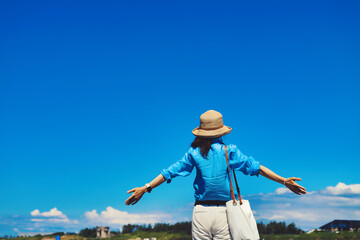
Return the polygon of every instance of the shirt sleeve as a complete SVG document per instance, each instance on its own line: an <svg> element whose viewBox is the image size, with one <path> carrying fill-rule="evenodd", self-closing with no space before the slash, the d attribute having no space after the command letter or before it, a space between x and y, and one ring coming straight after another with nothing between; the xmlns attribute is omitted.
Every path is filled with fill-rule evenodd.
<svg viewBox="0 0 360 240"><path fill-rule="evenodd" d="M161 173L167 181L167 183L170 183L172 178L179 176L185 177L191 174L192 171L194 167L194 162L190 153L188 151L184 156L183 158L176 162L166 169L162 169Z"/></svg>
<svg viewBox="0 0 360 240"><path fill-rule="evenodd" d="M236 171L240 171L246 175L250 174L252 176L256 175L257 176L259 175L260 167L260 163L253 158L254 157L249 157L245 155L234 145L230 145L229 148L230 148L229 155L230 168L236 170Z"/></svg>

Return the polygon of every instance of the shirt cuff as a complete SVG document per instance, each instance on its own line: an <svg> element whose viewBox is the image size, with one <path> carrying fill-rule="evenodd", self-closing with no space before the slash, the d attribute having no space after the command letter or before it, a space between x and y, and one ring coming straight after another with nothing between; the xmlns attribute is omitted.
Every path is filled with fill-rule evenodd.
<svg viewBox="0 0 360 240"><path fill-rule="evenodd" d="M162 174L165 179L166 179L167 183L170 183L171 181L171 175L168 170L164 169L160 172Z"/></svg>
<svg viewBox="0 0 360 240"><path fill-rule="evenodd" d="M249 170L249 174L252 176L257 175L255 176L259 176L260 168L260 163L256 161L254 161L250 169Z"/></svg>

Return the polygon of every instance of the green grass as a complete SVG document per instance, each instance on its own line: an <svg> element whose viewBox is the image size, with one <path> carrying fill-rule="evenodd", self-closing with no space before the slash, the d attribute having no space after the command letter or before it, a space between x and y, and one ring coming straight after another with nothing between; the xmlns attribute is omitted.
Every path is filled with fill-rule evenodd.
<svg viewBox="0 0 360 240"><path fill-rule="evenodd" d="M340 233L322 232L308 234L296 235L281 234L273 235L261 235L261 239L268 240L329 240L360 240L360 232L348 232L345 231ZM191 240L191 235L182 233L175 233L173 234L165 232L136 232L129 234L125 234L112 237L111 240L126 240L138 238L148 238L155 237L159 240ZM34 237L23 237L13 238L10 240L40 240L44 237L50 237L48 236L38 236ZM84 240L84 237L78 236L74 236L73 239ZM93 238L86 238L86 240L97 240L99 239Z"/></svg>
<svg viewBox="0 0 360 240"><path fill-rule="evenodd" d="M140 238L142 239L145 238L157 237L157 240L192 240L191 235L183 233L177 233L157 232L145 232L137 231L137 232L129 234L124 234L112 237L111 240L124 240ZM35 236L33 237L20 237L8 239L9 240L42 240L43 237L53 237L55 240L55 236ZM74 236L74 239L83 240L100 240L96 238L85 238L81 236ZM104 239L106 240L110 240L111 239Z"/></svg>
<svg viewBox="0 0 360 240"><path fill-rule="evenodd" d="M111 238L111 240L125 240L139 238L144 239L142 238L147 238L156 237L157 239L158 240L191 240L191 235L190 235L183 233L173 233L173 234L165 232L139 232L137 231L136 233L128 234L124 234L120 236L116 236Z"/></svg>
<svg viewBox="0 0 360 240"><path fill-rule="evenodd" d="M308 234L296 235L279 234L277 235L261 235L261 239L268 240L291 240L289 239L298 240L343 240L341 239L348 240L360 240L360 232L349 232L345 231L340 233L322 232Z"/></svg>

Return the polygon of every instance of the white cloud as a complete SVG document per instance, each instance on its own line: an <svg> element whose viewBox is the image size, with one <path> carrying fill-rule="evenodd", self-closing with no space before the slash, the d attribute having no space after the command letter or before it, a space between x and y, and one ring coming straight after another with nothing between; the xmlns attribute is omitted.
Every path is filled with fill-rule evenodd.
<svg viewBox="0 0 360 240"><path fill-rule="evenodd" d="M55 208L50 209L50 211L44 212L41 213L38 209L33 210L30 214L34 217L38 217L36 218L31 218L30 221L35 223L34 227L37 228L47 226L51 226L55 227L58 226L62 227L68 225L79 224L79 220L71 220L64 214L55 207Z"/></svg>
<svg viewBox="0 0 360 240"><path fill-rule="evenodd" d="M31 219L32 222L41 222L45 221L45 219Z"/></svg>
<svg viewBox="0 0 360 240"><path fill-rule="evenodd" d="M288 193L292 192L287 188L283 187L281 188L279 188L275 190L275 194L280 195L287 193Z"/></svg>
<svg viewBox="0 0 360 240"><path fill-rule="evenodd" d="M32 216L36 216L53 217L66 218L66 216L60 211L55 207L56 208L54 208L47 212L39 213L41 212L37 209L36 209L33 211L31 213Z"/></svg>
<svg viewBox="0 0 360 240"><path fill-rule="evenodd" d="M119 229L125 224L147 224L161 222L175 222L189 220L183 217L182 214L185 210L179 211L178 215L167 213L167 214L155 212L151 213L129 213L125 211L121 211L109 206L105 210L100 212L96 210L88 211L84 212L84 217L79 216L79 219L70 219L62 212L56 208L53 208L48 211L41 212L37 209L31 211L28 215L12 216L5 218L0 218L0 225L4 224L12 228L16 228L19 233L26 233L27 231L36 232L74 232L84 228L99 225L109 225L113 229Z"/></svg>
<svg viewBox="0 0 360 240"><path fill-rule="evenodd" d="M329 186L324 190L322 192L323 194L336 195L353 195L360 194L360 184L353 184L347 185L341 182L339 182L335 187L331 186Z"/></svg>
<svg viewBox="0 0 360 240"><path fill-rule="evenodd" d="M271 193L261 193L252 195L244 196L244 198L249 200L254 212L255 218L259 221L285 221L288 223L295 222L296 225L304 230L307 230L319 227L335 219L360 219L360 200L358 188L360 184L350 184L338 183L337 185L328 187L299 196L282 187L277 189ZM74 219L70 219L62 212L56 208L53 208L48 211L40 212L37 208L26 216L12 216L6 219L0 219L0 223L6 224L12 228L17 228L20 232L25 231L49 231L75 231L87 227L99 225L108 225L116 229L125 224L147 224L161 222L174 222L191 220L191 215L193 204L183 205L177 209L170 209L165 213L131 213L119 210L109 206L104 211L94 210L84 212L83 218L79 216L78 220Z"/></svg>
<svg viewBox="0 0 360 240"><path fill-rule="evenodd" d="M167 214L151 214L143 213L133 214L123 211L118 210L110 206L108 206L105 211L102 211L99 215L96 210L86 211L84 215L85 217L90 223L95 224L119 225L139 223L144 224L154 223L161 222L167 222L172 220L171 216Z"/></svg>
<svg viewBox="0 0 360 240"><path fill-rule="evenodd" d="M36 209L31 212L31 216L36 216L40 215L40 211L37 209Z"/></svg>
<svg viewBox="0 0 360 240"><path fill-rule="evenodd" d="M252 209L256 211L255 216L257 220L270 220L291 222L295 222L297 225L305 230L322 226L324 224L335 219L360 219L360 199L356 197L359 193L357 189L360 184L355 184L347 185L343 183L339 183L334 187L330 186L325 189L317 191L309 192L307 194L299 196L283 188L276 189L274 193L264 193L246 196L251 202Z"/></svg>

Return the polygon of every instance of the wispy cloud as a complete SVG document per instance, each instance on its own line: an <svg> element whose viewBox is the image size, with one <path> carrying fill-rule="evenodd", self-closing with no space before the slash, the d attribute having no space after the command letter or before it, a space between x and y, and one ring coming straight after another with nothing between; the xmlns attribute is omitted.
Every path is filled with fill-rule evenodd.
<svg viewBox="0 0 360 240"><path fill-rule="evenodd" d="M311 192L304 195L299 196L292 193L288 190L284 188L276 189L274 193L260 194L251 195L247 196L253 208L256 212L255 216L259 220L270 220L294 222L303 229L308 229L318 227L326 223L335 219L360 219L360 199L357 197L359 193L359 189L360 184L355 184L347 185L343 183L339 183L335 186L330 186L325 189Z"/></svg>
<svg viewBox="0 0 360 240"><path fill-rule="evenodd" d="M78 231L81 226L82 226L80 221L76 219L70 219L63 213L55 207L47 211L41 212L37 209L33 210L27 215L18 215L6 216L0 217L0 229L7 229L11 229L13 233L8 230L6 234L11 234L16 233L20 235L24 233L59 232L61 231L68 232Z"/></svg>
<svg viewBox="0 0 360 240"><path fill-rule="evenodd" d="M36 209L33 211L31 213L32 216L38 216L51 217L55 217L66 218L66 216L60 211L55 207L56 208L54 208L47 212L39 213L41 212L37 209Z"/></svg>
<svg viewBox="0 0 360 240"><path fill-rule="evenodd" d="M343 183L339 182L335 187L331 186L328 186L325 190L321 191L321 193L331 195L360 195L360 184L355 184L347 185Z"/></svg>
<svg viewBox="0 0 360 240"><path fill-rule="evenodd" d="M45 224L52 223L60 223L73 224L77 224L79 223L78 220L71 220L64 214L55 207L56 208L54 208L47 212L42 212L42 213L37 209L33 210L30 214L32 214L30 215L38 218L32 218L31 220L32 222L45 223Z"/></svg>
<svg viewBox="0 0 360 240"><path fill-rule="evenodd" d="M172 217L168 214L160 213L153 214L145 213L131 214L125 211L121 211L114 208L109 205L104 212L103 210L100 214L96 211L98 210L87 211L84 215L88 222L95 225L103 224L112 225L122 225L130 223L130 224L139 223L147 224L151 223L162 222L167 222L172 221Z"/></svg>
<svg viewBox="0 0 360 240"><path fill-rule="evenodd" d="M243 197L249 200L257 220L261 220L268 221L273 220L278 221L295 222L297 226L305 230L317 227L335 219L360 219L360 184L349 184L339 183L335 186L331 186L299 196L291 192L285 188L279 188L271 193L263 193L245 196ZM120 228L125 224L147 224L161 222L166 222L189 221L187 217L191 216L192 203L171 212L131 213L109 206L103 211L95 210L85 211L84 214L76 219L70 219L61 211L55 207L47 211L41 212L38 208L32 211L26 216L16 215L5 217L0 217L0 225L15 232L46 232L69 231L74 232L86 227L92 227L98 225L107 225L113 228Z"/></svg>
<svg viewBox="0 0 360 240"><path fill-rule="evenodd" d="M106 225L116 229L120 228L126 224L151 224L161 222L172 222L188 220L178 215L176 217L171 214L161 212L143 213L130 213L116 209L110 206L108 206L104 211L98 212L97 210L87 211L77 219L70 219L62 212L55 207L47 211L41 212L37 209L31 211L29 215L18 215L8 216L5 218L0 218L0 225L6 225L7 229L11 229L19 235L26 234L46 232L46 233L53 232L58 232L62 231L67 232L76 232L87 227L93 227L97 225Z"/></svg>

